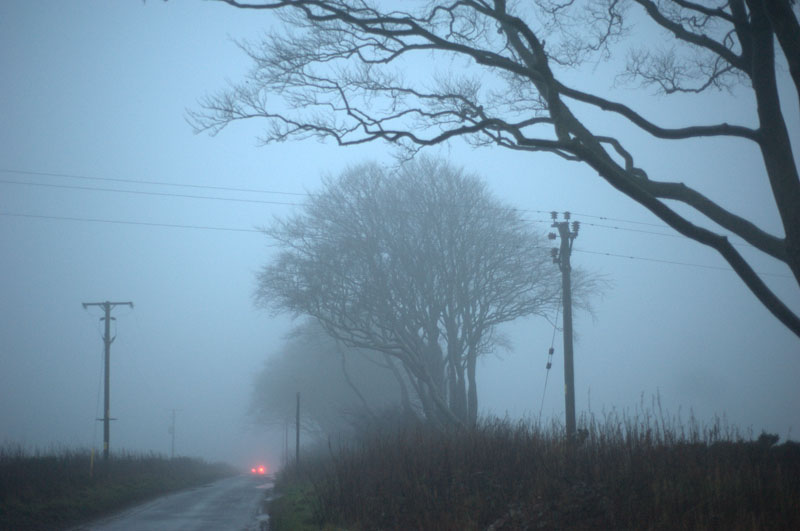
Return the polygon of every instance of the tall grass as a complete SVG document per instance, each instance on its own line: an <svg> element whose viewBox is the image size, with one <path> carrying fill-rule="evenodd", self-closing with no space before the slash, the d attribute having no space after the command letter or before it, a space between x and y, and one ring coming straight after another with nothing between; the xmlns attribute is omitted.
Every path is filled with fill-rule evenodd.
<svg viewBox="0 0 800 531"><path fill-rule="evenodd" d="M326 524L349 529L718 529L800 529L800 446L796 443L774 444L778 438L766 435L751 441L719 419L704 427L691 418L687 425L659 414L639 413L632 415L611 412L598 417L582 417L577 439L567 441L561 425L538 426L532 423L484 418L475 429L442 433L417 424L370 434L354 444L328 449L313 459L306 459L301 470L287 469L279 476L277 490L290 490L303 484L316 526Z"/></svg>
<svg viewBox="0 0 800 531"><path fill-rule="evenodd" d="M119 509L136 502L170 491L220 478L235 472L227 465L206 463L198 459L183 458L169 459L157 454L143 454L123 453L113 454L107 463L87 450L28 451L20 447L7 446L0 449L0 529L57 529Z"/></svg>

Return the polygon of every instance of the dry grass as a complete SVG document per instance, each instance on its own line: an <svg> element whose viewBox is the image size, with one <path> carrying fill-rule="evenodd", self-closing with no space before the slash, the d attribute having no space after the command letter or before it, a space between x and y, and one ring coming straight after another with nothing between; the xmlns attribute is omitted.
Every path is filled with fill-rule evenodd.
<svg viewBox="0 0 800 531"><path fill-rule="evenodd" d="M225 465L211 465L197 459L181 458L171 459L155 454L114 454L107 464L96 456L92 470L90 452L82 450L61 450L53 452L28 452L21 448L5 447L0 450L0 529L50 530L58 529L117 510L136 502L174 490L206 482L232 474L233 470Z"/></svg>
<svg viewBox="0 0 800 531"><path fill-rule="evenodd" d="M439 530L504 529L800 529L800 445L791 442L776 446L777 437L764 435L757 440L748 440L718 419L709 426L700 426L692 418L686 426L657 414L626 415L614 413L582 419L577 441L568 443L560 426L539 427L532 424L485 418L476 429L441 433L416 424L370 434L355 444L328 450L314 459L307 459L301 471L286 469L279 478L278 490L304 484L305 510L312 510L314 526L330 525L350 529L435 529Z"/></svg>

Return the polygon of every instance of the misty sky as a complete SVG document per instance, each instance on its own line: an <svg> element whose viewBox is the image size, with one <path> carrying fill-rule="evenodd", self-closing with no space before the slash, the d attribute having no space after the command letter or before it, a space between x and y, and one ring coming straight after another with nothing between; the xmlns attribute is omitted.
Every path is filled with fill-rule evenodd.
<svg viewBox="0 0 800 531"><path fill-rule="evenodd" d="M268 240L255 229L296 210L324 176L369 159L392 164L392 152L382 143L347 149L311 141L258 146L259 122L234 124L215 137L193 134L184 116L202 98L241 78L250 65L233 40L256 37L274 21L267 15L198 1L142 2L135 0L62 2L52 1L0 2L0 384L0 442L43 448L102 446L102 336L101 309L82 309L81 302L132 301L136 308L117 307L111 369L111 448L168 453L171 409L177 409L177 453L246 464L257 459L277 460L280 452L268 435L250 427L246 413L253 377L293 324L289 316L275 317L253 306L254 273L275 253ZM428 152L443 156L486 179L491 190L545 232L551 210L571 210L582 225L572 264L607 275L614 287L595 303L595 316L579 315L576 322L576 400L580 412L632 408L658 394L668 412L709 422L718 414L741 428L800 437L800 342L769 314L716 254L682 237L580 165L548 156L469 148L459 142ZM630 143L653 178L685 181L773 233L782 234L757 152L744 142L706 140L653 147L645 138L630 136ZM479 367L478 380L483 413L537 416L542 402L546 357L554 328L543 319L530 319L505 327L514 350L488 356ZM725 121L752 124L752 98L714 95L663 100L646 108L648 116L666 126ZM800 312L800 291L785 265L740 246L773 288ZM544 399L543 418L563 417L561 339L557 333L555 358ZM786 97L787 118L800 154L797 98ZM641 101L634 90L619 89L633 106ZM601 80L608 67L601 64L588 72ZM619 125L608 118L609 132Z"/></svg>

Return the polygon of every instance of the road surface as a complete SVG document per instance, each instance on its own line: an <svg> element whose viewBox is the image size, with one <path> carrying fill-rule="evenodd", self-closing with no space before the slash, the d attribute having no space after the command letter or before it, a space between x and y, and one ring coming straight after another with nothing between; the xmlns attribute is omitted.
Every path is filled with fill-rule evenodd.
<svg viewBox="0 0 800 531"><path fill-rule="evenodd" d="M206 485L177 492L140 505L103 519L77 527L73 531L248 531L259 530L258 515L261 500L265 497L266 489L272 489L272 481L266 476L256 477L243 475L224 479Z"/></svg>

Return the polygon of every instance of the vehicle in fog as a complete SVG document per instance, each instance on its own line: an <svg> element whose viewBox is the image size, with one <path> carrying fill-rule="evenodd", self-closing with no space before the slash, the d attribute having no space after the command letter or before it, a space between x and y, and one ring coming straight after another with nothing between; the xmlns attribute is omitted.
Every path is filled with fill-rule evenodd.
<svg viewBox="0 0 800 531"><path fill-rule="evenodd" d="M267 466L263 465L257 465L259 466L252 467L251 470L251 474L256 475L266 475L268 470Z"/></svg>

